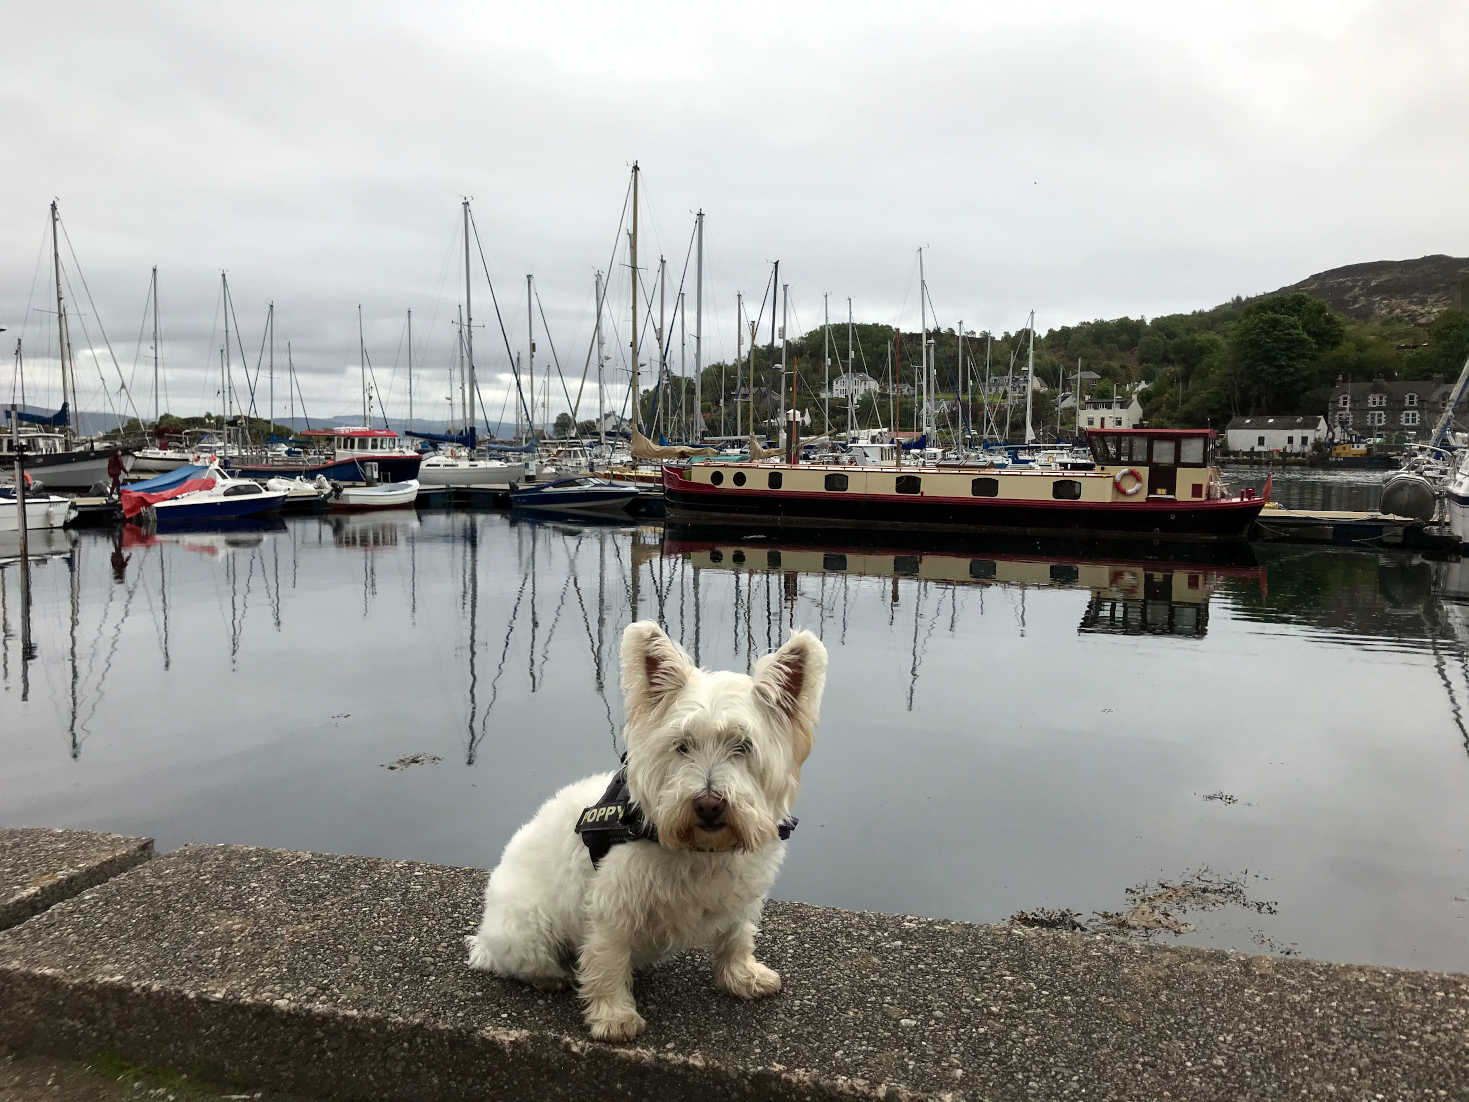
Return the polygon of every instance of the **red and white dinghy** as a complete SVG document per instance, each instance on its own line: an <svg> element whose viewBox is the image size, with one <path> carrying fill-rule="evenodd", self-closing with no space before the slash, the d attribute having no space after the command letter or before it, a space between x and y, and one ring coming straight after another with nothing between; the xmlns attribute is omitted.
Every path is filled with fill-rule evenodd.
<svg viewBox="0 0 1469 1102"><path fill-rule="evenodd" d="M1091 430L1092 463L1085 469L788 464L777 461L741 462L695 461L663 467L668 523L695 528L778 531L867 530L884 533L988 533L1084 539L1201 542L1245 539L1268 497L1249 489L1232 496L1214 461L1216 434L1211 430Z"/></svg>

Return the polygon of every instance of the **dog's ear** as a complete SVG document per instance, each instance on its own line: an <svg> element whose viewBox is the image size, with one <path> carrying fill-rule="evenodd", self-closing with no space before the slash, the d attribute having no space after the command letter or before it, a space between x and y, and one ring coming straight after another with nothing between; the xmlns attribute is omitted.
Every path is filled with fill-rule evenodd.
<svg viewBox="0 0 1469 1102"><path fill-rule="evenodd" d="M810 631L796 631L779 650L760 659L757 664L754 677L757 696L786 723L791 733L795 763L799 767L810 754L825 682L828 657L826 649L817 636Z"/></svg>
<svg viewBox="0 0 1469 1102"><path fill-rule="evenodd" d="M656 712L660 707L684 688L695 668L689 657L654 621L645 620L630 624L624 631L621 646L621 675L626 719L630 722L637 722Z"/></svg>

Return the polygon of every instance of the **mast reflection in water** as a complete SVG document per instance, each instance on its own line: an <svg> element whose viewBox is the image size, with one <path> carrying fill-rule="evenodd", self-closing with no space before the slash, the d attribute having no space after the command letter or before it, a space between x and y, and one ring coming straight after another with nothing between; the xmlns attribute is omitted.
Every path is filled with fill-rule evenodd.
<svg viewBox="0 0 1469 1102"><path fill-rule="evenodd" d="M485 865L545 797L568 780L613 767L621 750L617 644L632 619L655 617L706 667L748 670L796 625L819 631L833 656L820 736L802 781L802 832L791 845L778 893L818 903L992 921L1039 906L1118 911L1126 888L1204 867L1244 879L1249 897L1277 904L1273 915L1231 906L1192 916L1192 944L1284 948L1329 958L1465 970L1469 888L1460 841L1469 834L1469 739L1463 727L1469 679L1469 578L1458 563L1274 546L1243 562L1197 562L994 547L928 551L747 541L672 541L659 528L515 521L494 512L308 517L225 533L66 533L31 566L26 630L18 565L0 553L0 805L5 820L152 834L164 850L193 839Z"/></svg>

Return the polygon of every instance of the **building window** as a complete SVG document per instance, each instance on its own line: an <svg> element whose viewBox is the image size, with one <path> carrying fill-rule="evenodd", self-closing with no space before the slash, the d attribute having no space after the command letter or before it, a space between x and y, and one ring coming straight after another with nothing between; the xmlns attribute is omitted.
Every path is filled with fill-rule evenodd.
<svg viewBox="0 0 1469 1102"><path fill-rule="evenodd" d="M1407 407L1416 407L1419 403L1419 396L1415 393L1409 392L1404 395L1404 405Z"/></svg>
<svg viewBox="0 0 1469 1102"><path fill-rule="evenodd" d="M1295 441L1293 435L1288 435L1286 438L1286 443L1288 447L1294 445Z"/></svg>
<svg viewBox="0 0 1469 1102"><path fill-rule="evenodd" d="M783 476L782 472L774 471L768 472L768 487L772 489L778 489L782 487L783 480Z"/></svg>
<svg viewBox="0 0 1469 1102"><path fill-rule="evenodd" d="M1052 491L1053 499L1062 500L1079 500L1082 495L1082 486L1079 480L1057 480L1053 482Z"/></svg>
<svg viewBox="0 0 1469 1102"><path fill-rule="evenodd" d="M848 487L848 476L843 473L829 473L825 476L824 487L827 491L845 491Z"/></svg>
<svg viewBox="0 0 1469 1102"><path fill-rule="evenodd" d="M1383 408L1386 404L1386 395L1381 393L1370 394L1367 403L1369 409L1376 408Z"/></svg>
<svg viewBox="0 0 1469 1102"><path fill-rule="evenodd" d="M721 485L724 479L723 473L716 470L711 473L710 478L711 484L716 486Z"/></svg>
<svg viewBox="0 0 1469 1102"><path fill-rule="evenodd" d="M1338 401L1339 408L1344 410L1350 408L1350 393L1344 393L1339 396Z"/></svg>
<svg viewBox="0 0 1469 1102"><path fill-rule="evenodd" d="M1420 422L1420 415L1419 411L1415 409L1405 410L1401 415L1401 424L1405 426L1417 426Z"/></svg>
<svg viewBox="0 0 1469 1102"><path fill-rule="evenodd" d="M1095 427L1095 420L1092 415L1088 415L1086 419L1086 425L1089 427Z"/></svg>
<svg viewBox="0 0 1469 1102"><path fill-rule="evenodd" d="M971 496L982 497L997 497L999 485L998 479L990 477L980 477L972 480L971 487Z"/></svg>
<svg viewBox="0 0 1469 1102"><path fill-rule="evenodd" d="M1114 420L1114 427L1121 428L1123 425L1123 419L1120 417L1116 417Z"/></svg>
<svg viewBox="0 0 1469 1102"><path fill-rule="evenodd" d="M1345 428L1350 427L1353 422L1353 415L1349 412L1340 412L1337 416L1337 424Z"/></svg>
<svg viewBox="0 0 1469 1102"><path fill-rule="evenodd" d="M921 489L921 480L919 476L907 475L897 476L895 489L898 494L919 494Z"/></svg>
<svg viewBox="0 0 1469 1102"><path fill-rule="evenodd" d="M1261 447L1265 445L1266 441L1264 435L1258 435L1257 438L1257 445Z"/></svg>
<svg viewBox="0 0 1469 1102"><path fill-rule="evenodd" d="M1367 424L1371 427L1381 427L1386 425L1386 412L1379 410L1368 413Z"/></svg>

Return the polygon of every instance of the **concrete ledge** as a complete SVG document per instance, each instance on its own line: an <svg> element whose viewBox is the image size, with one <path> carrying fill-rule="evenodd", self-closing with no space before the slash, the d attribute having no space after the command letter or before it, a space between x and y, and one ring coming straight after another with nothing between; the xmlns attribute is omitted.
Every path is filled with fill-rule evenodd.
<svg viewBox="0 0 1469 1102"><path fill-rule="evenodd" d="M772 1000L746 1005L713 991L704 959L682 956L639 977L637 994L650 1031L631 1047L589 1042L571 995L542 993L466 969L462 938L477 922L484 873L478 870L238 847L190 847L143 865L0 935L0 1034L18 1047L78 1056L111 1049L132 1060L177 1067L210 1077L317 1095L395 1098L756 1098L915 1097L1153 1099L1469 1097L1469 978L1135 945L1103 937L970 925L772 902L760 944L762 957L783 973L786 991Z"/></svg>
<svg viewBox="0 0 1469 1102"><path fill-rule="evenodd" d="M0 828L0 930L6 929L150 858L153 854L153 840L90 831L37 828Z"/></svg>

